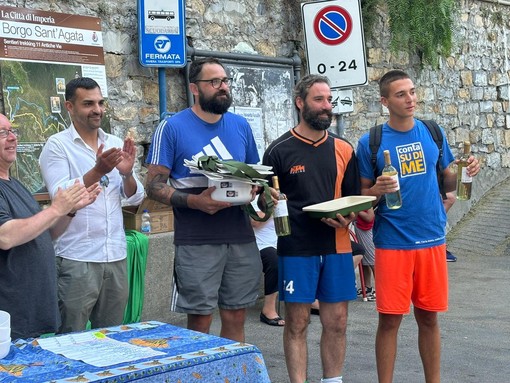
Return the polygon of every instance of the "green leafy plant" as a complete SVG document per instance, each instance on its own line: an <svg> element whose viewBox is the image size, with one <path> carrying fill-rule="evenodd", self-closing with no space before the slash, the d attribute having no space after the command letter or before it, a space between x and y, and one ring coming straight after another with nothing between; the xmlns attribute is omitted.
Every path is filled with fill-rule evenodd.
<svg viewBox="0 0 510 383"><path fill-rule="evenodd" d="M418 54L423 64L429 64L437 67L438 63L439 57L449 55L452 48L452 37L456 6L455 0L387 0L386 2L388 9L391 38L390 48L394 51L405 51Z"/></svg>
<svg viewBox="0 0 510 383"><path fill-rule="evenodd" d="M377 16L376 9L381 0L361 0L361 12L363 21L363 25L365 40L369 40L373 35L374 27L377 21Z"/></svg>

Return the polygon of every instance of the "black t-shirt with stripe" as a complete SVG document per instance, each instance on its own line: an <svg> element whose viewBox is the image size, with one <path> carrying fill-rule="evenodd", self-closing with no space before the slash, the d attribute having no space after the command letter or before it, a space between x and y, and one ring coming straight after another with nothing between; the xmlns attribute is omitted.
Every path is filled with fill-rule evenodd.
<svg viewBox="0 0 510 383"><path fill-rule="evenodd" d="M310 218L308 214L302 211L303 207L341 197L360 194L360 177L357 163L352 145L346 141L327 131L321 140L313 142L299 135L292 129L273 142L266 151L263 158L263 164L272 166L275 174L279 177L280 190L288 197L288 206L292 235L278 238L278 255L320 255L350 252L351 248L347 229L335 229L315 218Z"/></svg>

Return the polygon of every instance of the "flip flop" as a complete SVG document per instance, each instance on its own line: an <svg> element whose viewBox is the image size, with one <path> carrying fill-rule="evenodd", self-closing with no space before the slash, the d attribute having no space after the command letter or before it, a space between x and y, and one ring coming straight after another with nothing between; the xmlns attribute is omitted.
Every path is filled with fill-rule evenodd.
<svg viewBox="0 0 510 383"><path fill-rule="evenodd" d="M260 313L260 321L268 325L273 326L284 326L284 323L280 323L285 320L279 316L275 317L277 318L270 319L262 313Z"/></svg>

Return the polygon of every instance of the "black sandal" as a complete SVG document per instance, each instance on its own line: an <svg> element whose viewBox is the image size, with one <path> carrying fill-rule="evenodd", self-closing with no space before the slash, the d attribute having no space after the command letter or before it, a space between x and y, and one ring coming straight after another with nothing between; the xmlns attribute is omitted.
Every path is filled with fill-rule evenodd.
<svg viewBox="0 0 510 383"><path fill-rule="evenodd" d="M281 322L285 320L279 316L275 317L277 318L270 319L262 313L260 313L260 321L268 325L273 326L280 326L280 327L285 325L285 324Z"/></svg>

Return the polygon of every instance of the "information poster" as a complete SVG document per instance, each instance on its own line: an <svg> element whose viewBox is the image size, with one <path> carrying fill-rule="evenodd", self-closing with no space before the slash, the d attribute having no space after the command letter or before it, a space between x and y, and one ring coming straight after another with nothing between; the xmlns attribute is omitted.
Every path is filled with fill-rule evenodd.
<svg viewBox="0 0 510 383"><path fill-rule="evenodd" d="M38 159L43 145L48 137L66 128L71 122L65 107L65 84L75 77L90 77L96 80L100 86L104 97L107 97L107 88L100 18L50 12L14 7L0 6L0 76L2 84L3 109L14 127L20 130L17 160L15 165L11 169L11 174L22 182L33 193L45 193L44 185L39 170Z"/></svg>
<svg viewBox="0 0 510 383"><path fill-rule="evenodd" d="M296 125L297 119L292 99L294 84L293 68L289 66L267 66L232 64L226 63L227 73L233 79L231 90L233 101L232 107L234 112L244 116L251 125L259 154L261 159L264 152L269 144L291 128Z"/></svg>

